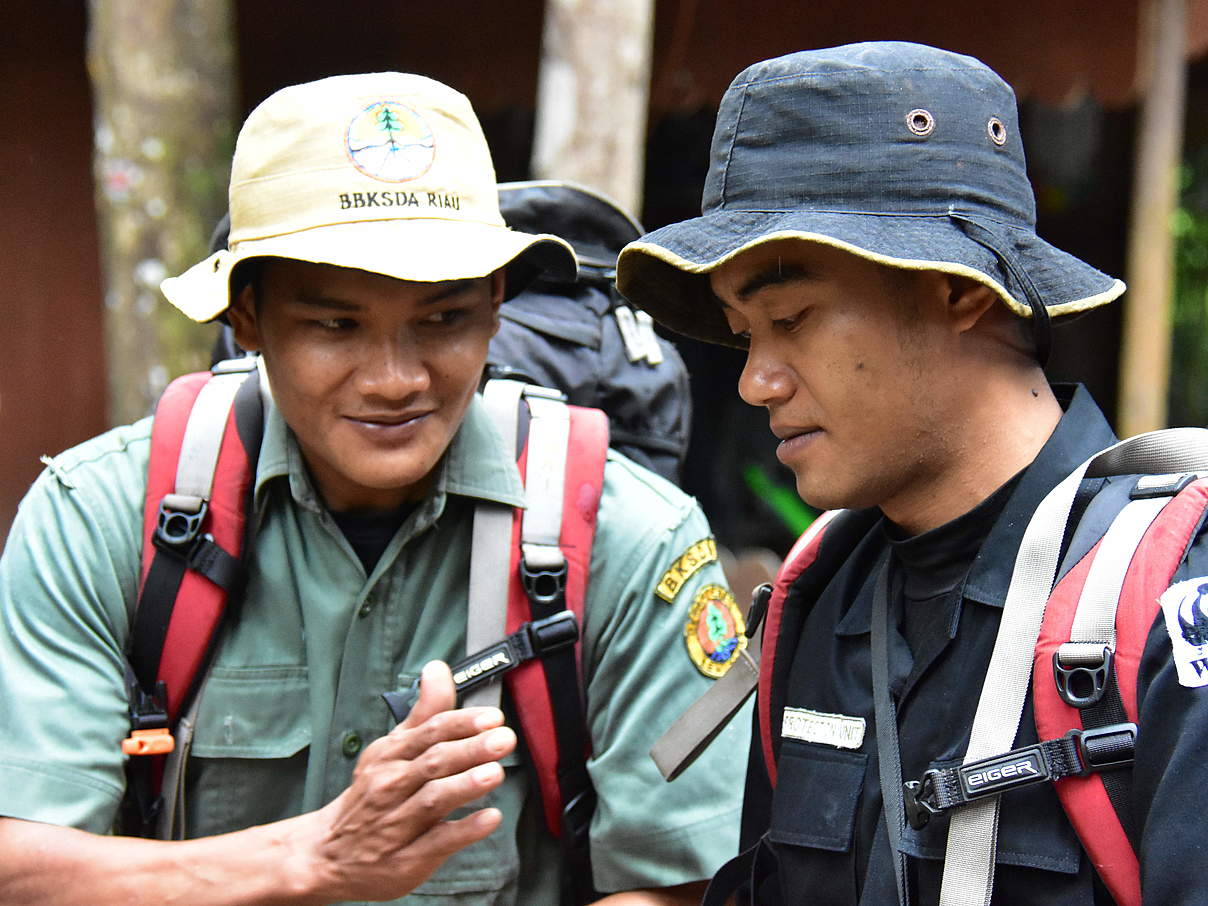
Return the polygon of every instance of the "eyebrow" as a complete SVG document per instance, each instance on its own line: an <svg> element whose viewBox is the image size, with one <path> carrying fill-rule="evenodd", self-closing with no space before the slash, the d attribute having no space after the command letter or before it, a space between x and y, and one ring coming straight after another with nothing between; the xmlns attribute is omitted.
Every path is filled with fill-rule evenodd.
<svg viewBox="0 0 1208 906"><path fill-rule="evenodd" d="M809 279L810 275L804 268L796 265L784 265L778 262L748 278L737 290L734 296L741 301L748 301L755 293L769 287L799 282Z"/></svg>
<svg viewBox="0 0 1208 906"><path fill-rule="evenodd" d="M296 292L295 301L306 306L350 312L359 311L362 307L359 303L323 293L304 286ZM477 281L473 278L467 278L433 284L440 288L420 301L420 305L432 305L469 290Z"/></svg>

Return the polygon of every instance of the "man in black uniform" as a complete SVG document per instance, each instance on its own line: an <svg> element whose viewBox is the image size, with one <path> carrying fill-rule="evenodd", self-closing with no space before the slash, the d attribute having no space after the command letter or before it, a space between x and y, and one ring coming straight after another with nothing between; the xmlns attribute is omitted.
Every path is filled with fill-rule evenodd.
<svg viewBox="0 0 1208 906"><path fill-rule="evenodd" d="M1050 387L1044 376L1051 320L1111 302L1125 286L1038 238L1011 88L978 60L917 45L886 42L799 53L757 64L736 77L720 106L701 217L665 227L629 245L620 256L617 281L622 294L667 326L694 337L749 349L738 389L745 402L767 408L780 460L794 471L800 496L813 507L861 509L841 540L824 536L819 558L839 552L833 578L807 602L796 584L786 597L784 624L796 634L776 646L784 677L761 706L773 744L753 746L744 822L746 858L715 879L745 877L756 904L939 903L949 816L941 813L919 830L884 817L903 813L896 783L881 784L888 740L897 735L903 781L963 759L1024 530L1044 495L1085 459L1115 439L1084 388ZM1146 903L1207 903L1202 834L1192 829L1208 808L1208 760L1202 757L1208 701L1159 613L1148 633L1136 678L1139 717L1130 806ZM1089 904L1113 902L1080 844L1050 782L1004 793L998 823L994 904ZM1208 549L1197 538L1173 578L1181 581L1208 573ZM898 720L875 721L878 670ZM1037 742L1029 693L1014 746ZM875 654L878 614L886 641L880 665ZM763 751L776 754L772 782Z"/></svg>

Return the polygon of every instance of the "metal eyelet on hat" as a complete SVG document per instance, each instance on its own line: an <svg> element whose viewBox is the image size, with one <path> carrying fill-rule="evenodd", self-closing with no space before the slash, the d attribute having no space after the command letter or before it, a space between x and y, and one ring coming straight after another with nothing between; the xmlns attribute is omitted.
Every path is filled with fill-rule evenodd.
<svg viewBox="0 0 1208 906"><path fill-rule="evenodd" d="M906 116L906 124L909 130L913 133L920 136L927 136L934 130L935 122L933 115L927 110L919 108L910 111Z"/></svg>
<svg viewBox="0 0 1208 906"><path fill-rule="evenodd" d="M1001 120L997 117L991 117L988 122L987 127L987 131L991 141L998 146L1002 146L1006 143L1007 137L1007 129Z"/></svg>

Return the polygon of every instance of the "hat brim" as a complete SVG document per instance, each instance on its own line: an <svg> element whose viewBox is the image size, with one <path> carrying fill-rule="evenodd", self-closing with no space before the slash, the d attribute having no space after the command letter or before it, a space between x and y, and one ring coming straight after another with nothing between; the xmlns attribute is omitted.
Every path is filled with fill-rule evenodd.
<svg viewBox="0 0 1208 906"><path fill-rule="evenodd" d="M221 316L230 305L230 275L239 262L253 258L277 257L357 269L412 282L436 282L484 277L507 266L506 296L510 298L543 271L559 279L572 280L578 268L575 253L569 244L554 235L521 233L500 225L429 218L353 222L328 225L282 235L238 242L230 250L220 250L179 275L162 281L160 290L171 303L194 321L207 322Z"/></svg>
<svg viewBox="0 0 1208 906"><path fill-rule="evenodd" d="M994 253L968 236L947 214L915 215L804 211L792 212L719 211L659 229L624 247L618 259L618 292L668 328L700 340L745 349L746 341L731 332L707 278L709 273L742 252L761 244L784 239L797 239L837 247L870 261L897 268L940 271L971 278L992 288L1012 311L1023 317L1031 317L1026 292L1001 266ZM1125 284L1046 242L1031 231L998 224L997 228L1054 319L1075 314L1110 302L1125 292Z"/></svg>

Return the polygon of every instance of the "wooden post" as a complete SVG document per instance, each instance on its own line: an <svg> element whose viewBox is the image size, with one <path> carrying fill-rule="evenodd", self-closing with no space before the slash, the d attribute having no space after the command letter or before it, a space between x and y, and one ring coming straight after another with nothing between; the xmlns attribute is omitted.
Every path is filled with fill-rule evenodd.
<svg viewBox="0 0 1208 906"><path fill-rule="evenodd" d="M533 158L534 176L569 179L602 191L635 215L640 213L642 190L653 27L653 0L547 0L538 91Z"/></svg>
<svg viewBox="0 0 1208 906"><path fill-rule="evenodd" d="M1186 0L1146 0L1141 11L1139 78L1141 100L1127 263L1127 274L1119 392L1118 431L1122 437L1166 426L1170 365L1170 341L1175 239L1171 226L1178 199L1178 168L1181 160L1185 110Z"/></svg>
<svg viewBox="0 0 1208 906"><path fill-rule="evenodd" d="M109 374L109 421L119 424L145 415L171 375L207 366L215 328L195 326L172 308L158 291L159 282L205 256L211 229L226 208L226 188L233 145L234 73L230 0L90 0L88 66L94 93L94 172L105 291L106 354Z"/></svg>

